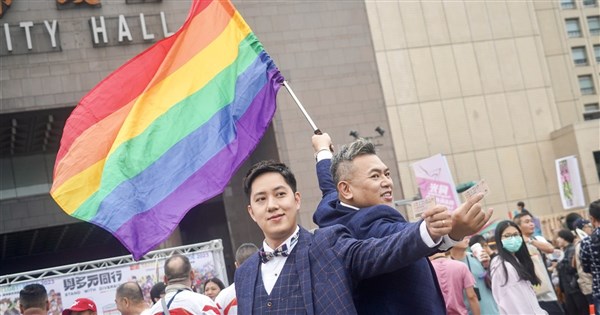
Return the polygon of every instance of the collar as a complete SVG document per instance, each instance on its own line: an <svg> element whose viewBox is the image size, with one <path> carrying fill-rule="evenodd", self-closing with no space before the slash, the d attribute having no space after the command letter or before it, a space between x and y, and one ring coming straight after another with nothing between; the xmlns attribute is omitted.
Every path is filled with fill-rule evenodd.
<svg viewBox="0 0 600 315"><path fill-rule="evenodd" d="M341 201L340 202L341 205L351 209L357 210L361 210L359 208L345 203Z"/></svg>
<svg viewBox="0 0 600 315"><path fill-rule="evenodd" d="M171 291L186 290L190 290L191 292L191 288L188 286L181 284L170 284L172 285L168 285L165 289L165 293L167 293Z"/></svg>
<svg viewBox="0 0 600 315"><path fill-rule="evenodd" d="M29 308L24 311L23 315L45 315L49 312L41 308Z"/></svg>
<svg viewBox="0 0 600 315"><path fill-rule="evenodd" d="M294 232L291 236L286 239L286 241L282 243L279 247L280 247L285 244L287 245L288 251L289 252L291 252L297 243L297 241L299 237L299 226L296 226L296 228ZM265 239L265 241L263 241L263 248L265 252L273 252L274 250L267 244ZM294 237L296 241L292 242L292 240Z"/></svg>

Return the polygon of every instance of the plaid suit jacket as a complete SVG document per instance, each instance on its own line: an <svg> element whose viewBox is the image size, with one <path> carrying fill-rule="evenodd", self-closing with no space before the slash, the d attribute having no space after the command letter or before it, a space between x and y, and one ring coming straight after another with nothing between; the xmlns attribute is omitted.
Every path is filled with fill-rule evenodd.
<svg viewBox="0 0 600 315"><path fill-rule="evenodd" d="M353 289L358 281L398 269L402 262L404 253L411 250L418 251L425 255L422 249L404 240L401 234L397 234L379 239L372 239L360 241L352 238L349 231L341 225L317 230L314 235L301 228L298 243L294 249L296 252L295 261L307 314L357 314L353 301ZM260 263L258 253L249 258L235 272L235 282L239 314L252 314L256 282L263 279L257 279Z"/></svg>
<svg viewBox="0 0 600 315"><path fill-rule="evenodd" d="M426 257L436 252L436 247L419 251L410 250L403 253L403 261L399 269L393 272L362 281L358 286L355 297L355 303L359 314L446 314L445 303L434 269ZM354 237L359 239L380 238L397 233L404 235L405 241L415 243L415 246L427 248L420 235L419 228L421 221L414 223L409 223L401 216L399 212L389 206L381 205L365 208L358 211L344 206L340 204L337 193L330 171L331 160L327 159L317 162L317 171L320 188L324 196L313 217L314 222L321 228L338 224L348 227Z"/></svg>

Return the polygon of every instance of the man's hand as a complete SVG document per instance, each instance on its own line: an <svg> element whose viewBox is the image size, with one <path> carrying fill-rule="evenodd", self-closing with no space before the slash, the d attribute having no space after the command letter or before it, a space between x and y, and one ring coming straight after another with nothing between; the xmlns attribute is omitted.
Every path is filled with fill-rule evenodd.
<svg viewBox="0 0 600 315"><path fill-rule="evenodd" d="M483 199L484 195L480 193L470 198L452 213L452 231L448 234L450 238L456 241L462 240L466 236L476 233L489 221L494 209L490 209L486 212L484 212L479 202Z"/></svg>
<svg viewBox="0 0 600 315"><path fill-rule="evenodd" d="M425 221L427 230L433 241L436 242L443 236L448 234L452 228L452 219L450 214L446 207L441 205L437 205L432 208L425 211L422 215L422 217Z"/></svg>
<svg viewBox="0 0 600 315"><path fill-rule="evenodd" d="M332 146L332 141L330 137L327 133L324 133L320 135L313 135L312 138L312 143L315 154L322 150L329 150Z"/></svg>

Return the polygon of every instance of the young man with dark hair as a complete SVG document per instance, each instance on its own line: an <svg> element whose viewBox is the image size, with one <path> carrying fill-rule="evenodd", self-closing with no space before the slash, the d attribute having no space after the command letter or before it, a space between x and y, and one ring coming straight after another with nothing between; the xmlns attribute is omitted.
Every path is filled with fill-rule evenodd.
<svg viewBox="0 0 600 315"><path fill-rule="evenodd" d="M589 215L594 229L591 235L581 241L580 258L581 265L584 271L592 274L593 283L592 284L592 297L595 308L596 315L600 315L600 199L591 203L589 207Z"/></svg>
<svg viewBox="0 0 600 315"><path fill-rule="evenodd" d="M541 284L535 287L536 295L540 306L551 315L565 314L558 301L558 299L549 275L546 268L544 257L541 253L549 254L554 252L554 247L542 237L534 235L535 225L532 216L527 212L522 212L513 218L513 222L520 228L522 235L535 267L536 276L540 279Z"/></svg>
<svg viewBox="0 0 600 315"><path fill-rule="evenodd" d="M415 223L410 223L394 208L393 185L389 169L376 154L375 147L372 143L364 139L359 139L341 148L333 156L329 149L333 145L328 134L313 135L312 141L317 161L317 176L323 197L313 217L314 221L320 228L341 224L347 227L357 239L380 238L399 232L404 234L406 240L424 244L434 251L448 249L465 236L476 233L489 219L491 212L483 212L479 202L484 196L480 194L475 196L455 210L452 216L441 221L449 228L446 234L431 233L437 223L431 221L432 216ZM432 266L426 255L414 252L405 252L404 257L405 266L391 273L365 280L358 284L359 292L355 297L358 313L363 314L446 314L445 302ZM432 209L440 209L448 213L446 207L438 205Z"/></svg>
<svg viewBox="0 0 600 315"><path fill-rule="evenodd" d="M260 314L264 313L277 314L357 314L353 300L353 291L358 281L398 269L406 265L405 257L408 252L425 257L437 251L422 242L406 237L406 233L397 233L381 239L355 240L344 226L318 229L313 234L298 226L296 217L301 205L301 195L296 190L296 180L289 168L283 164L270 161L263 161L254 165L244 179L244 189L249 198L248 212L265 236L263 247L258 254L253 255L235 272L235 281L239 314ZM441 209L430 209L424 213L436 228L432 228L433 233L443 235L449 233L449 226L439 221L450 220L448 212Z"/></svg>
<svg viewBox="0 0 600 315"><path fill-rule="evenodd" d="M49 305L47 292L44 286L40 284L29 284L24 287L20 292L19 297L19 303L20 313L24 315L46 315L49 310Z"/></svg>

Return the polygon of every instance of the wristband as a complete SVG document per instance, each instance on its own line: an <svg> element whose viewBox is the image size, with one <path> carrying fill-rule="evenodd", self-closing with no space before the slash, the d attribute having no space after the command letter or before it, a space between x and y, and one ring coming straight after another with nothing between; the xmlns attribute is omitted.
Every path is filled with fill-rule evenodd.
<svg viewBox="0 0 600 315"><path fill-rule="evenodd" d="M325 151L330 151L330 149L328 148L323 148L319 149L319 150L315 152L314 157L316 161L317 159L317 157L320 152Z"/></svg>

